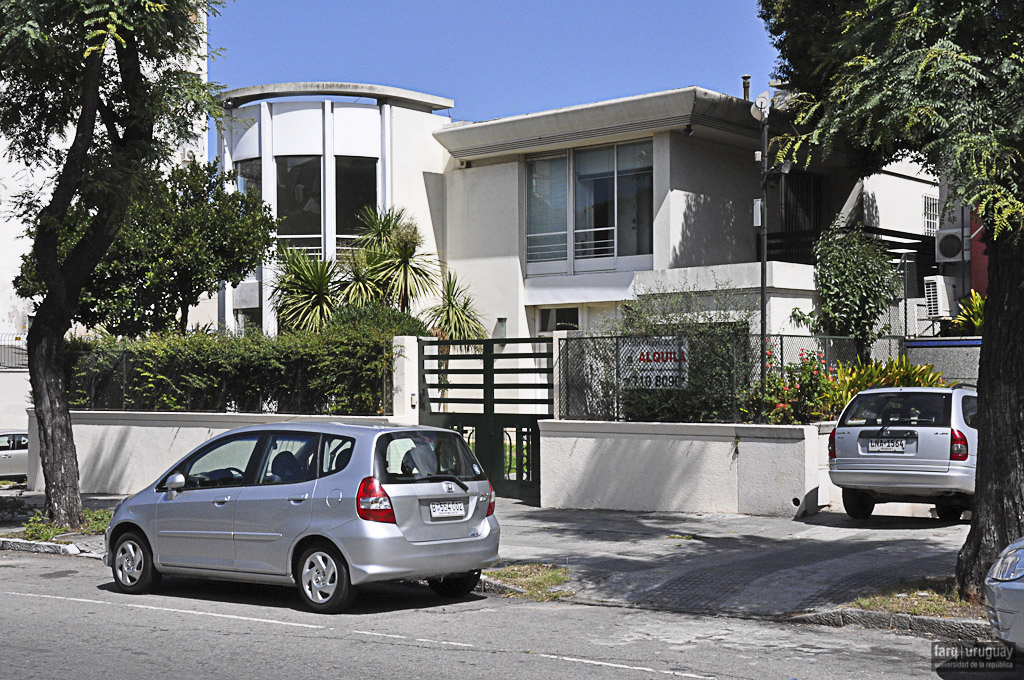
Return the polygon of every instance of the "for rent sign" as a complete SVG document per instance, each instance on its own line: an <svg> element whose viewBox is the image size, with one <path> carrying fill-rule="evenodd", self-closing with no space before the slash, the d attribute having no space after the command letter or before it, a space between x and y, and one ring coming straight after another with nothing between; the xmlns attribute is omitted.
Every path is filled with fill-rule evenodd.
<svg viewBox="0 0 1024 680"><path fill-rule="evenodd" d="M688 381L688 342L686 338L670 337L638 338L625 337L620 339L619 352L619 375L623 388L658 389L675 389L686 388Z"/></svg>

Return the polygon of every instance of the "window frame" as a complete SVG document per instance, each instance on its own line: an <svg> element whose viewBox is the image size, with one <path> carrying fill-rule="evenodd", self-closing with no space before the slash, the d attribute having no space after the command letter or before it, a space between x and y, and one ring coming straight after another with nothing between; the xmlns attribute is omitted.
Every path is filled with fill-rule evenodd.
<svg viewBox="0 0 1024 680"><path fill-rule="evenodd" d="M525 209L523 228L524 237L523 254L527 277L555 274L570 274L609 271L633 271L653 269L653 254L654 246L653 231L656 212L653 195L651 207L652 253L622 256L619 251L619 147L645 143L651 146L651 172L653 184L654 166L654 137L646 136L616 142L579 146L551 152L524 156L522 191ZM583 151L591 151L611 148L613 160L612 212L614 219L610 227L597 228L598 231L610 229L613 235L612 255L582 258L576 256L576 153ZM550 160L566 157L566 258L562 260L549 260L529 261L528 245L531 235L529 220L530 180L530 163L534 161Z"/></svg>

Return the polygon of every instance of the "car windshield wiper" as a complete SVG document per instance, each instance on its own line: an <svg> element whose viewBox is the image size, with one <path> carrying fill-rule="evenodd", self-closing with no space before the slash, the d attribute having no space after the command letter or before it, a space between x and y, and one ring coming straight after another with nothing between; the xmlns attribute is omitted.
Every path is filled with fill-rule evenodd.
<svg viewBox="0 0 1024 680"><path fill-rule="evenodd" d="M465 491L469 490L468 485L456 476L449 474L436 474L420 478L416 481L451 481L455 483Z"/></svg>

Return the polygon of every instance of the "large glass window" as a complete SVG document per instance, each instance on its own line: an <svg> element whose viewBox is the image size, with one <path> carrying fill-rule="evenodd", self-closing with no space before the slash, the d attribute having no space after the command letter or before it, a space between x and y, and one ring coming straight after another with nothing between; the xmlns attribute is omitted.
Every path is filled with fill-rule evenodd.
<svg viewBox="0 0 1024 680"><path fill-rule="evenodd" d="M653 254L653 143L648 141L597 148L576 150L569 156L528 160L527 165L527 262L565 261L570 232L575 261ZM572 219L568 220L569 163L572 159Z"/></svg>
<svg viewBox="0 0 1024 680"><path fill-rule="evenodd" d="M361 232L363 224L355 217L359 211L366 206L377 207L377 160L373 158L337 156L335 160L336 168L336 229L337 245L338 249L351 247L352 240Z"/></svg>
<svg viewBox="0 0 1024 680"><path fill-rule="evenodd" d="M528 214L527 225L527 262L537 262L565 260L567 255L567 158L563 156L557 158L532 160L527 163L527 180L528 184L527 205Z"/></svg>
<svg viewBox="0 0 1024 680"><path fill-rule="evenodd" d="M321 185L321 156L281 156L276 158L277 168L277 215L284 218L279 228L278 233L280 241L291 247L306 249L311 254L319 255L321 248L321 208L322 204Z"/></svg>
<svg viewBox="0 0 1024 680"><path fill-rule="evenodd" d="M235 168L237 175L236 179L237 189L241 192L253 192L262 199L262 162L260 158L240 161L236 163Z"/></svg>
<svg viewBox="0 0 1024 680"><path fill-rule="evenodd" d="M575 153L575 194L574 257L580 259L615 256L614 230L615 226L615 155L613 147L580 151Z"/></svg>
<svg viewBox="0 0 1024 680"><path fill-rule="evenodd" d="M653 177L652 144L648 142L617 146L617 220L616 227L618 256L645 255L653 253Z"/></svg>

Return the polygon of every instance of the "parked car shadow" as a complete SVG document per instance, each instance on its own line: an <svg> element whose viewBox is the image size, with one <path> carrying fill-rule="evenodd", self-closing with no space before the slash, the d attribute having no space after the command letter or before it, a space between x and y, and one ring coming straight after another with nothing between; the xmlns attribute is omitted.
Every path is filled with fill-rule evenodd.
<svg viewBox="0 0 1024 680"><path fill-rule="evenodd" d="M308 612L301 604L293 587L219 581L181 577L165 577L154 594L186 601L204 601L267 607ZM440 597L424 584L413 582L375 583L358 587L352 603L342 614L360 616L415 609L425 609L448 606L454 603L476 602L485 599L484 595L474 594L456 600ZM121 592L112 581L97 586L98 590L117 593Z"/></svg>

